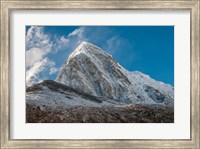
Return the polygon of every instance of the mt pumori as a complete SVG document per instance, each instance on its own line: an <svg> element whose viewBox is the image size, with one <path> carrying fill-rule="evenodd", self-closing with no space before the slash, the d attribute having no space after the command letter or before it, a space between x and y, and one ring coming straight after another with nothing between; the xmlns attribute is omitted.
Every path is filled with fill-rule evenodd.
<svg viewBox="0 0 200 149"><path fill-rule="evenodd" d="M56 80L58 82L64 84L77 90L78 92L85 93L100 97L111 99L115 101L127 103L141 103L150 104L161 103L169 105L169 104L173 105L173 101L174 91L172 86L154 80L147 75L137 71L133 72L129 72L114 60L111 55L108 54L95 45L86 42L82 42L74 51L68 58Z"/></svg>

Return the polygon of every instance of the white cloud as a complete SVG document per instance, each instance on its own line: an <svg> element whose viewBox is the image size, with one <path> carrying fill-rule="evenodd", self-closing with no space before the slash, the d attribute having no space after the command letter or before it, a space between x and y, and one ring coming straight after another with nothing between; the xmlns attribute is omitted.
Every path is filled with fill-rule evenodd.
<svg viewBox="0 0 200 149"><path fill-rule="evenodd" d="M107 49L105 50L109 51L110 54L112 54L117 51L115 50L120 46L121 42L121 38L120 40L119 36L114 36L110 38L106 41L107 47Z"/></svg>
<svg viewBox="0 0 200 149"><path fill-rule="evenodd" d="M41 49L41 48L47 53L51 50L52 46L52 42L50 41L50 37L46 34L44 33L44 29L43 27L33 26L27 31L26 38L26 50L31 50L29 49L36 48Z"/></svg>
<svg viewBox="0 0 200 149"><path fill-rule="evenodd" d="M85 34L86 31L84 27L80 27L76 29L67 35L65 36L58 37L54 37L54 41L53 48L55 51L64 50L65 50L65 55L67 56L83 41L88 41L88 39Z"/></svg>
<svg viewBox="0 0 200 149"><path fill-rule="evenodd" d="M31 67L37 62L41 61L45 53L40 49L37 48L33 48L27 51L26 52L26 69L27 69Z"/></svg>
<svg viewBox="0 0 200 149"><path fill-rule="evenodd" d="M48 59L48 54L52 53L56 54L57 52L61 50L65 50L66 52L65 51L66 56L70 54L78 45L81 42L87 40L87 39L84 34L85 30L83 26L73 31L69 34L65 36L59 36L49 35L45 33L44 27L35 26L31 26L27 32L26 37L26 80L27 84L30 84L38 82L43 79L47 79L49 75L52 75L58 73L59 69L55 67L55 62L53 65L51 60Z"/></svg>
<svg viewBox="0 0 200 149"><path fill-rule="evenodd" d="M43 27L32 26L27 32L26 39L26 69L30 69L35 63L41 61L44 57L46 55L51 51L52 47L52 42L50 40L49 36L44 33L44 31Z"/></svg>
<svg viewBox="0 0 200 149"><path fill-rule="evenodd" d="M55 63L46 58L38 62L34 63L33 67L31 67L28 71L27 69L26 76L26 84L29 85L33 83L40 82L42 80L48 79L48 74L44 73L40 73L46 71L49 69L50 69L54 68L55 64Z"/></svg>
<svg viewBox="0 0 200 149"><path fill-rule="evenodd" d="M54 74L59 71L59 69L54 67L52 68L50 68L50 74Z"/></svg>
<svg viewBox="0 0 200 149"><path fill-rule="evenodd" d="M59 37L55 36L57 37L54 37L53 42L53 47L52 48L54 53L58 52L60 50L66 49L68 46L70 44L68 39L63 36Z"/></svg>
<svg viewBox="0 0 200 149"><path fill-rule="evenodd" d="M68 33L68 37L77 36L79 38L83 38L84 37L84 33L85 29L84 27L79 27L81 28L76 29L72 32L69 34Z"/></svg>
<svg viewBox="0 0 200 149"><path fill-rule="evenodd" d="M70 41L68 45L68 48L74 50L74 47L75 49L78 45L79 44L83 41L88 41L88 39L85 34L86 30L85 27L79 27L79 28L74 30L73 32L69 33L67 37L68 41Z"/></svg>
<svg viewBox="0 0 200 149"><path fill-rule="evenodd" d="M61 36L60 41L62 43L66 45L69 44L69 40L67 39L63 36Z"/></svg>
<svg viewBox="0 0 200 149"><path fill-rule="evenodd" d="M55 63L48 59L47 58L47 54L51 52L53 47L52 41L48 35L44 33L44 29L43 27L33 26L27 31L26 38L26 83L29 84L39 82L42 78L46 78L44 74L48 74L50 72L46 68L55 66ZM43 73L45 69L45 71L47 72Z"/></svg>

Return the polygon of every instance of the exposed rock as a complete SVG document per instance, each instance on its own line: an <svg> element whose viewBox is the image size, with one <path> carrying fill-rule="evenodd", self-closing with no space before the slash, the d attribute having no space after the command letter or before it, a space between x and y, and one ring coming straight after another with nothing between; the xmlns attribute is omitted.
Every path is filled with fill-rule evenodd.
<svg viewBox="0 0 200 149"><path fill-rule="evenodd" d="M26 113L26 122L29 123L173 123L174 121L174 111L173 107L160 106L152 105L129 105L121 107L96 107L80 106L72 108L63 108L61 107L56 109L48 108L44 110L39 109L34 106L27 104Z"/></svg>

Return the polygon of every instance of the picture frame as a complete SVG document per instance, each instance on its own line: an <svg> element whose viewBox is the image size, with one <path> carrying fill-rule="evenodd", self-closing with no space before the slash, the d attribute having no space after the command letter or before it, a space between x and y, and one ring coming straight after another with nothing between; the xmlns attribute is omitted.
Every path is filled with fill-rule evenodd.
<svg viewBox="0 0 200 149"><path fill-rule="evenodd" d="M26 1L18 0L10 1L6 0L1 2L1 74L1 119L0 117L1 123L1 148L200 148L200 128L200 116L199 112L200 106L199 102L200 98L200 88L199 84L200 82L199 77L200 59L199 50L200 46L199 37L200 14L199 10L200 6L199 4L199 0L191 1L144 1L104 1L106 0L98 1L78 1L74 0L70 1ZM9 135L10 133L10 87L12 86L12 82L10 82L10 22L10 12L17 9L18 10L62 10L66 9L79 10L83 9L84 10L119 10L125 10L190 10L191 21L190 36L191 41L190 48L191 58L190 63L191 67L190 74L191 74L190 83L191 87L190 92L190 108L191 106L190 115L191 117L190 124L191 130L190 128L191 138L186 140L182 139L164 140L159 139L145 140L144 139L130 140L125 139L119 140L104 139L96 140L93 139L89 140L61 140L55 139L51 140L41 139L43 140L10 139Z"/></svg>

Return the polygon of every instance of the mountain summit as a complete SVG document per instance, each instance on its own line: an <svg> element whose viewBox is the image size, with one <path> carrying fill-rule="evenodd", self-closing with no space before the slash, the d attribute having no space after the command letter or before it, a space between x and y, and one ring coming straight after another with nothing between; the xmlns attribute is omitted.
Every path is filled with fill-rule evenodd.
<svg viewBox="0 0 200 149"><path fill-rule="evenodd" d="M68 58L63 67L60 73L55 81L70 87L74 89L80 93L88 94L99 97L106 98L113 101L123 103L135 103L154 104L158 104L173 105L174 101L174 90L172 86L163 83L155 80L149 77L149 76L137 71L133 72L128 71L119 64L108 54L104 51L98 47L90 43L82 42L74 51Z"/></svg>

